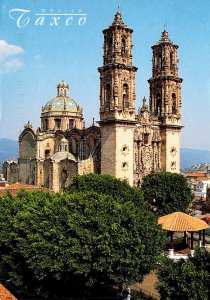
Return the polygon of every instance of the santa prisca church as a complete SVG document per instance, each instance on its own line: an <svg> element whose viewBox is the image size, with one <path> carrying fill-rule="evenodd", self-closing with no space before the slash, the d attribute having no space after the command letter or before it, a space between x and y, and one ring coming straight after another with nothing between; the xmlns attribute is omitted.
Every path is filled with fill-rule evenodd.
<svg viewBox="0 0 210 300"><path fill-rule="evenodd" d="M178 61L177 52L178 46L171 41L168 32L164 30L158 42L152 46L152 77L148 80L150 93L148 104L144 97L142 106L136 110L135 101L136 97L135 90L135 75L138 69L132 64L132 34L133 30L125 25L119 12L117 12L111 25L103 31L104 39L103 52L103 64L98 69L100 76L100 119L97 123L93 121L92 126L86 128L83 116L83 110L75 100L71 98L71 94L68 83L62 81L57 85L56 96L45 104L41 110L41 125L36 130L29 121L19 136L19 155L18 162L5 162L3 168L5 177L9 183L18 182L46 187L57 192L65 190L75 176L89 173L110 174L121 179L125 179L132 185L140 185L143 177L151 172L156 172L163 170L174 172L180 172L180 146L181 118L181 86L182 80L178 75Z"/></svg>

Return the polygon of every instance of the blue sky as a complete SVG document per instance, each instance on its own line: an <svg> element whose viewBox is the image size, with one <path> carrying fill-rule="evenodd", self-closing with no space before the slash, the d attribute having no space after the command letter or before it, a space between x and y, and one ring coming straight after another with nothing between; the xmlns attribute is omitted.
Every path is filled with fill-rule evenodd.
<svg viewBox="0 0 210 300"><path fill-rule="evenodd" d="M210 49L210 1L206 0L173 0L58 0L0 0L0 113L0 138L6 137L17 140L20 131L29 119L35 128L40 125L40 118L41 106L56 95L56 85L63 79L70 84L70 95L77 103L83 107L86 126L90 125L93 117L99 121L99 75L96 69L102 65L102 51L103 39L102 30L109 27L119 4L124 22L134 30L133 37L133 64L139 68L136 79L136 110L141 104L144 95L148 100L149 90L147 81L151 76L151 61L152 57L151 46L158 41L166 23L171 40L179 46L179 76L184 79L182 84L183 120L182 147L210 150L210 61L209 57ZM66 27L67 16L60 17L58 25L50 25L50 19L46 18L42 26L36 26L37 14L42 13L82 13L87 15L85 25L78 26L79 16L75 17L70 25ZM23 21L29 23L24 27L18 27L17 20L21 13L13 10L20 9L27 12L21 20L20 25L24 25Z"/></svg>

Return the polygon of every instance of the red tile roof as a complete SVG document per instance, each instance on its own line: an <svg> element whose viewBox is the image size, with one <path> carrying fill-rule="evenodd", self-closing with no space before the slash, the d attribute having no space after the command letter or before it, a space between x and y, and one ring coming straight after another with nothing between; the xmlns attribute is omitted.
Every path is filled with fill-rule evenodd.
<svg viewBox="0 0 210 300"><path fill-rule="evenodd" d="M52 191L44 187L43 187L32 185L20 183L14 183L10 185L3 188L0 188L0 197L2 197L8 194L9 192L12 195L16 195L19 190L22 189L23 189L29 192L36 190L40 190L48 192L52 192ZM0 299L1 300L1 297Z"/></svg>
<svg viewBox="0 0 210 300"><path fill-rule="evenodd" d="M203 221L197 218L193 217L181 212L176 212L160 217L158 220L158 224L161 224L162 228L169 231L177 231L175 232L182 231L197 231L209 228L209 225L208 225Z"/></svg>
<svg viewBox="0 0 210 300"><path fill-rule="evenodd" d="M197 181L210 181L210 178L204 177L199 177L198 176Z"/></svg>
<svg viewBox="0 0 210 300"><path fill-rule="evenodd" d="M205 176L206 173L204 172L199 172L195 173L189 173L185 175L188 177L198 177Z"/></svg>
<svg viewBox="0 0 210 300"><path fill-rule="evenodd" d="M18 299L14 297L1 283L0 285L0 300L16 300Z"/></svg>

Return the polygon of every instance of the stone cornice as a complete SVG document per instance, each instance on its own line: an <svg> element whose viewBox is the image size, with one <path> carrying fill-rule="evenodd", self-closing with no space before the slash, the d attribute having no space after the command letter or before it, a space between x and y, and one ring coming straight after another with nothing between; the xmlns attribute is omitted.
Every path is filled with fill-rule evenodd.
<svg viewBox="0 0 210 300"><path fill-rule="evenodd" d="M111 69L124 69L131 70L135 72L139 69L138 68L132 65L127 65L119 63L113 63L111 64L105 65L101 67L98 68L98 70L99 72Z"/></svg>
<svg viewBox="0 0 210 300"><path fill-rule="evenodd" d="M181 82L180 83L184 80L181 78L180 78L168 75L161 75L159 76L150 78L148 81L149 83L160 80L164 81L168 80L172 80L177 82Z"/></svg>

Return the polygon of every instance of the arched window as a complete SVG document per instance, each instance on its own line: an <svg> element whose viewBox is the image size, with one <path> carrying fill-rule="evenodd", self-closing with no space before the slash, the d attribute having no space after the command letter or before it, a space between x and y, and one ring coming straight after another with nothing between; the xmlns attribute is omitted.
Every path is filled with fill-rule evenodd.
<svg viewBox="0 0 210 300"><path fill-rule="evenodd" d="M128 84L126 83L124 83L123 86L122 102L123 109L124 108L128 108L129 106L129 91Z"/></svg>
<svg viewBox="0 0 210 300"><path fill-rule="evenodd" d="M105 105L108 109L110 107L111 101L111 88L110 84L106 84L105 91Z"/></svg>
<svg viewBox="0 0 210 300"><path fill-rule="evenodd" d="M74 121L75 120L70 119L69 122L69 130L73 129Z"/></svg>
<svg viewBox="0 0 210 300"><path fill-rule="evenodd" d="M109 37L108 40L108 42L107 42L110 49L112 46L112 37Z"/></svg>
<svg viewBox="0 0 210 300"><path fill-rule="evenodd" d="M60 96L64 96L64 92L63 88L60 88Z"/></svg>
<svg viewBox="0 0 210 300"><path fill-rule="evenodd" d="M55 119L55 129L60 129L61 127L61 119Z"/></svg>
<svg viewBox="0 0 210 300"><path fill-rule="evenodd" d="M173 67L173 53L171 51L170 56L170 68L172 71Z"/></svg>
<svg viewBox="0 0 210 300"><path fill-rule="evenodd" d="M106 55L108 60L109 62L112 56L113 47L112 44L112 37L108 37L107 42L105 45L105 46Z"/></svg>
<svg viewBox="0 0 210 300"><path fill-rule="evenodd" d="M174 92L172 95L172 112L174 115L177 111L176 95Z"/></svg>
<svg viewBox="0 0 210 300"><path fill-rule="evenodd" d="M162 68L162 56L163 55L159 54L158 59L158 66L161 70Z"/></svg>
<svg viewBox="0 0 210 300"><path fill-rule="evenodd" d="M143 141L145 145L147 145L149 141L149 134L147 133L145 133L143 137Z"/></svg>
<svg viewBox="0 0 210 300"><path fill-rule="evenodd" d="M48 119L45 119L45 130L48 130Z"/></svg>
<svg viewBox="0 0 210 300"><path fill-rule="evenodd" d="M124 56L126 55L126 45L125 40L123 37L121 44L121 55Z"/></svg>
<svg viewBox="0 0 210 300"><path fill-rule="evenodd" d="M159 115L161 114L161 97L160 93L157 93L156 96L156 114Z"/></svg>
<svg viewBox="0 0 210 300"><path fill-rule="evenodd" d="M48 159L50 156L50 149L46 149L45 152L45 159Z"/></svg>

